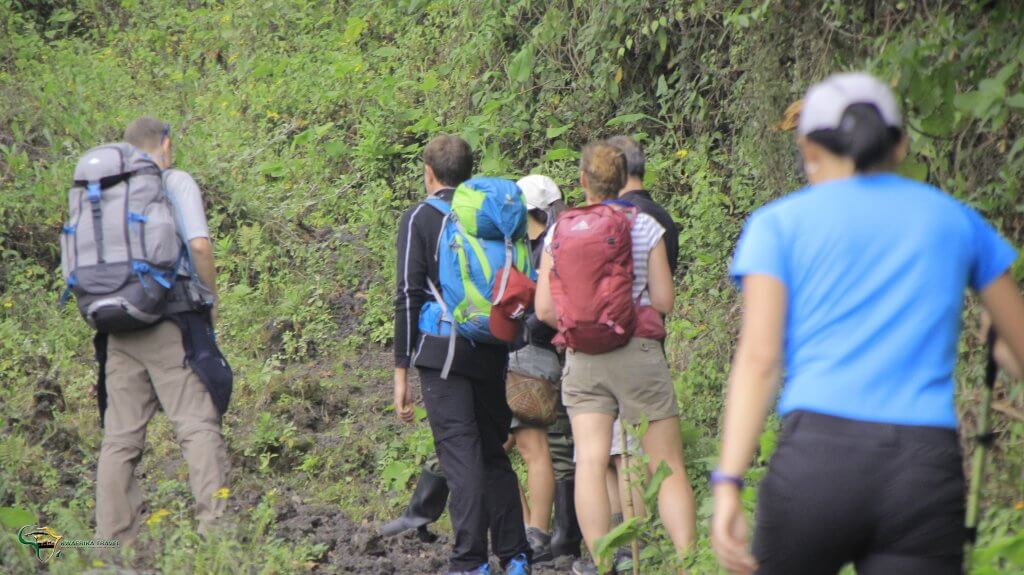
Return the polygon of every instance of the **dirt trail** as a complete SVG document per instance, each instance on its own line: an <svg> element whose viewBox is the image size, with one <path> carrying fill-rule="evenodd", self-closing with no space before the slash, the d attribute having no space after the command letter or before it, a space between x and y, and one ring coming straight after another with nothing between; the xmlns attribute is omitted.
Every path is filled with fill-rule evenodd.
<svg viewBox="0 0 1024 575"><path fill-rule="evenodd" d="M278 500L276 525L271 528L273 536L292 541L307 539L316 544L324 544L326 550L313 569L313 573L386 575L399 574L415 575L445 573L452 543L451 536L432 526L431 532L437 534L437 540L429 543L420 540L413 531L390 539L378 536L380 521L356 520L345 515L335 506L305 503L310 493L294 493L286 488ZM382 413L392 398L391 380L383 378L363 388L323 390L312 388L305 393L313 413L320 412L336 417L358 406L357 412ZM351 367L369 370L391 365L393 355L390 348L372 347L363 351ZM311 433L314 442L337 440L330 429L303 420L301 412L289 417ZM237 493L232 510L240 517L258 503L259 493ZM564 574L571 571L571 560L562 560L533 567L536 575ZM410 382L420 406L418 377L413 372ZM492 559L492 573L501 574L496 560ZM379 425L378 420L360 422L367 426Z"/></svg>
<svg viewBox="0 0 1024 575"><path fill-rule="evenodd" d="M323 560L315 569L314 573L357 573L371 575L416 574L432 574L445 572L452 538L440 533L436 542L424 543L412 532L390 538L381 538L377 533L378 525L371 523L357 523L339 513L336 509L328 506L286 504L279 509L276 536L294 539L308 538L327 547ZM568 572L572 565L564 561L534 567L534 574L551 575ZM495 562L492 566L492 573L501 573Z"/></svg>

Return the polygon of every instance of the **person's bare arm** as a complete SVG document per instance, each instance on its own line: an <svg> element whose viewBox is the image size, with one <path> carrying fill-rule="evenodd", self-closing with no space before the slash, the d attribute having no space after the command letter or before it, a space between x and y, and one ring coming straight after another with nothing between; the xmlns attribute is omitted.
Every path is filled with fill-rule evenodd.
<svg viewBox="0 0 1024 575"><path fill-rule="evenodd" d="M217 296L216 273L212 243L209 238L202 237L200 238L195 238L189 241L189 246L192 258L192 264L202 283L210 290L215 302L211 312L211 321L216 324L216 313L217 309L216 302Z"/></svg>
<svg viewBox="0 0 1024 575"><path fill-rule="evenodd" d="M1013 377L1018 379L1022 378L1021 367L1024 362L1024 300L1017 285L1010 274L1006 273L993 282L979 293L982 302L996 328L999 337L995 351L996 358L1001 368Z"/></svg>
<svg viewBox="0 0 1024 575"><path fill-rule="evenodd" d="M743 278L743 319L739 341L732 367L723 426L723 442L719 469L725 473L740 476L747 470L780 378L787 302L785 285L772 276L754 274Z"/></svg>
<svg viewBox="0 0 1024 575"><path fill-rule="evenodd" d="M652 306L663 315L668 315L672 310L674 303L674 286L671 271L668 263L667 250L663 238L656 245L649 254L648 271L648 288Z"/></svg>
<svg viewBox="0 0 1024 575"><path fill-rule="evenodd" d="M748 468L772 400L780 379L787 303L785 285L773 276L753 274L743 278L744 313L738 347L733 361L723 426L722 449L719 462L719 471L741 478ZM725 483L714 486L715 510L712 527L712 543L719 560L725 568L735 573L751 573L758 567L747 546L747 528L738 486Z"/></svg>
<svg viewBox="0 0 1024 575"><path fill-rule="evenodd" d="M538 271L538 278L534 304L537 318L552 327L557 327L557 312L551 295L550 286L550 272L553 265L553 260L551 254L546 251L542 255L540 268Z"/></svg>

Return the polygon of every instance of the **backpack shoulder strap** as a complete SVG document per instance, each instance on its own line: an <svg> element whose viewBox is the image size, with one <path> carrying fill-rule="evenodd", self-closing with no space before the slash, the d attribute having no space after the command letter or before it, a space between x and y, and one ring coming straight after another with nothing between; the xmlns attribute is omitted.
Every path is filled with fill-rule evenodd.
<svg viewBox="0 0 1024 575"><path fill-rule="evenodd" d="M437 245L434 256L435 256L435 262L439 260L441 242L441 238L444 234L444 230L451 215L451 207L448 203L441 199L436 197L430 197L422 203L431 207L439 212L444 216L439 231Z"/></svg>
<svg viewBox="0 0 1024 575"><path fill-rule="evenodd" d="M448 203L441 199L436 197L431 197L424 201L425 204L430 206L446 216L451 213L451 207Z"/></svg>

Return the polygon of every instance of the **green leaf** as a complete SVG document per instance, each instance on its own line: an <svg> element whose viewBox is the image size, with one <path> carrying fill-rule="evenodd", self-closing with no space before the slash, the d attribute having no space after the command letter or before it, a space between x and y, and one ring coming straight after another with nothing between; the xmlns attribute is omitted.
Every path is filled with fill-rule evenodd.
<svg viewBox="0 0 1024 575"><path fill-rule="evenodd" d="M518 84L526 83L530 79L534 63L535 53L534 49L532 45L528 45L515 55L508 65L508 75L511 81Z"/></svg>
<svg viewBox="0 0 1024 575"><path fill-rule="evenodd" d="M1020 152L1024 150L1024 137L1019 137L1015 142L1007 154L1007 159L1012 162Z"/></svg>
<svg viewBox="0 0 1024 575"><path fill-rule="evenodd" d="M598 540L595 546L595 554L603 560L599 563L606 564L610 560L615 550L629 543L638 537L640 532L640 525L636 517L632 517L627 519L613 529L606 535Z"/></svg>
<svg viewBox="0 0 1024 575"><path fill-rule="evenodd" d="M343 36L343 40L347 43L351 43L358 39L361 34L365 30L366 24L363 19L356 17L348 17L346 21L346 27Z"/></svg>
<svg viewBox="0 0 1024 575"><path fill-rule="evenodd" d="M759 461L762 465L767 462L773 453L777 445L777 433L776 429L770 427L765 429L760 438L759 443Z"/></svg>
<svg viewBox="0 0 1024 575"><path fill-rule="evenodd" d="M1020 109L1024 109L1024 93L1019 93L1011 96L1006 99L1006 105L1010 107Z"/></svg>
<svg viewBox="0 0 1024 575"><path fill-rule="evenodd" d="M344 153L347 148L346 144L342 141L338 140L334 140L323 143L323 148L326 155L332 158L338 158Z"/></svg>
<svg viewBox="0 0 1024 575"><path fill-rule="evenodd" d="M24 526L36 524L37 518L33 512L24 509L11 507L0 507L0 524L6 529L19 529Z"/></svg>
<svg viewBox="0 0 1024 575"><path fill-rule="evenodd" d="M61 24L70 22L76 19L77 17L75 13L67 9L60 9L53 13L51 17L50 16L50 21L56 23L61 23Z"/></svg>
<svg viewBox="0 0 1024 575"><path fill-rule="evenodd" d="M908 157L899 167L898 172L903 175L909 178L924 182L927 180L928 172L928 167L925 163L917 161Z"/></svg>
<svg viewBox="0 0 1024 575"><path fill-rule="evenodd" d="M613 126L627 124L631 124L643 119L654 119L646 114L640 113L633 113L618 116L613 118L606 122L606 126Z"/></svg>
<svg viewBox="0 0 1024 575"><path fill-rule="evenodd" d="M659 97L664 96L668 94L668 89L667 82L664 75L660 75L658 79L656 94Z"/></svg>
<svg viewBox="0 0 1024 575"><path fill-rule="evenodd" d="M551 149L542 156L542 161L573 160L579 159L580 153L574 150L566 148Z"/></svg>
<svg viewBox="0 0 1024 575"><path fill-rule="evenodd" d="M294 137L292 142L293 148L307 144L313 140L314 134L313 128L308 128Z"/></svg>
<svg viewBox="0 0 1024 575"><path fill-rule="evenodd" d="M329 122L324 124L320 125L315 128L315 135L317 139L321 138L325 135L335 126L335 122Z"/></svg>
<svg viewBox="0 0 1024 575"><path fill-rule="evenodd" d="M392 461L384 470L382 474L382 479L389 488L403 488L416 471L416 466L406 461Z"/></svg>
<svg viewBox="0 0 1024 575"><path fill-rule="evenodd" d="M427 92L431 91L438 86L439 82L437 75L433 73L428 73L424 75L419 87L422 91Z"/></svg>
<svg viewBox="0 0 1024 575"><path fill-rule="evenodd" d="M554 139L560 136L573 127L574 123L571 122L567 124L559 127L551 127L547 128L546 133L546 137L549 139Z"/></svg>
<svg viewBox="0 0 1024 575"><path fill-rule="evenodd" d="M1008 562L1013 565L1024 566L1024 534L1014 534L994 541L985 547L977 550L976 554L981 563L992 564L997 564L1003 562Z"/></svg>
<svg viewBox="0 0 1024 575"><path fill-rule="evenodd" d="M288 167L286 162L282 160L270 160L272 161L264 162L257 167L257 171L267 176L275 178L280 178L286 176L288 172Z"/></svg>
<svg viewBox="0 0 1024 575"><path fill-rule="evenodd" d="M672 470L666 462L662 460L650 480L650 482L644 494L645 501L652 502L655 500L660 490L661 485L668 477L672 475Z"/></svg>

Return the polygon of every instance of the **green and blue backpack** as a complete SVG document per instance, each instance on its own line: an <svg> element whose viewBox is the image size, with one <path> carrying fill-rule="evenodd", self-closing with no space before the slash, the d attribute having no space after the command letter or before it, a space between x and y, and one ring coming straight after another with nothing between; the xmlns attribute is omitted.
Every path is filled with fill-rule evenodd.
<svg viewBox="0 0 1024 575"><path fill-rule="evenodd" d="M426 203L444 215L435 258L438 264L440 287L428 282L435 300L425 303L420 313L419 328L422 333L449 337L449 352L441 375L446 378L453 359L456 334L474 342L491 344L506 343L490 331L490 316L493 302L501 301L509 271L513 267L532 279L536 277L526 240L527 210L523 194L515 183L507 179L480 177L465 181L455 190L451 205L437 198L430 198Z"/></svg>

